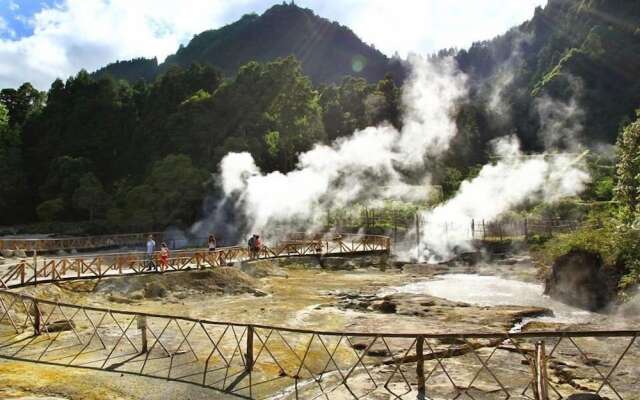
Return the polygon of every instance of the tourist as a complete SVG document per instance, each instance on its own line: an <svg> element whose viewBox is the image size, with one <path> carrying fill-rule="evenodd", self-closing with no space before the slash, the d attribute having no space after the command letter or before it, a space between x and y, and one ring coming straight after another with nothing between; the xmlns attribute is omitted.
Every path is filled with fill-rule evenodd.
<svg viewBox="0 0 640 400"><path fill-rule="evenodd" d="M254 243L255 258L259 258L260 256L260 250L262 250L262 243L260 240L260 235L256 235L256 239Z"/></svg>
<svg viewBox="0 0 640 400"><path fill-rule="evenodd" d="M146 245L145 266L147 270L150 270L155 269L157 272L157 267L153 259L156 243L153 238L153 235L149 235L148 238Z"/></svg>
<svg viewBox="0 0 640 400"><path fill-rule="evenodd" d="M212 252L216 250L216 240L214 236L215 235L209 235L208 242L208 248L209 252Z"/></svg>
<svg viewBox="0 0 640 400"><path fill-rule="evenodd" d="M160 258L161 272L164 272L168 267L168 261L170 254L167 244L163 242L161 243Z"/></svg>
<svg viewBox="0 0 640 400"><path fill-rule="evenodd" d="M255 251L255 245L256 235L254 234L248 241L248 249L249 257L250 259L254 259Z"/></svg>

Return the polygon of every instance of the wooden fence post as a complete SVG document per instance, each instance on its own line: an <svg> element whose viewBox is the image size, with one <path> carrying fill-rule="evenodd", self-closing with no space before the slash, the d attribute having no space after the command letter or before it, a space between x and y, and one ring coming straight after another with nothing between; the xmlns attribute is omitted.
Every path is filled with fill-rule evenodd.
<svg viewBox="0 0 640 400"><path fill-rule="evenodd" d="M419 398L423 398L426 391L425 379L424 370L424 336L418 336L416 340L416 358L417 362L416 367L417 381Z"/></svg>
<svg viewBox="0 0 640 400"><path fill-rule="evenodd" d="M141 334L141 353L147 353L148 351L147 328L146 320L146 316L142 315L138 315L137 318L137 326L139 330L140 328Z"/></svg>
<svg viewBox="0 0 640 400"><path fill-rule="evenodd" d="M535 353L533 362L534 384L534 396L535 400L549 400L548 391L547 366L544 343L543 341L538 341L535 346Z"/></svg>
<svg viewBox="0 0 640 400"><path fill-rule="evenodd" d="M38 303L36 299L33 300L34 312L34 318L33 322L34 326L34 335L38 337L41 333L41 314L39 308Z"/></svg>
<svg viewBox="0 0 640 400"><path fill-rule="evenodd" d="M416 235L416 247L418 262L420 258L420 234L419 217L417 212L415 215Z"/></svg>
<svg viewBox="0 0 640 400"><path fill-rule="evenodd" d="M471 220L471 239L474 240L475 238L475 225L473 217Z"/></svg>
<svg viewBox="0 0 640 400"><path fill-rule="evenodd" d="M253 342L254 330L253 326L249 325L248 324L247 328L246 351L245 362L245 368L246 372L251 372L253 368L254 361L253 348Z"/></svg>

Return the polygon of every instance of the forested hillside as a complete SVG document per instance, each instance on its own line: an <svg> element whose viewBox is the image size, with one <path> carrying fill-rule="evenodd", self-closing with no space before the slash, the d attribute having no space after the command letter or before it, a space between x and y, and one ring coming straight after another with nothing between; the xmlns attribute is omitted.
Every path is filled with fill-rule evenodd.
<svg viewBox="0 0 640 400"><path fill-rule="evenodd" d="M96 73L100 74L109 73L115 77L135 82L137 78L149 80L150 72L163 73L173 66L187 67L194 63L207 64L217 67L227 76L233 76L241 66L250 61L264 62L293 55L301 62L303 71L315 83L338 83L346 76L362 77L373 83L382 79L389 72L399 81L403 78L405 71L399 60L392 60L376 49L362 42L349 28L315 15L313 11L291 4L284 3L272 7L261 15L247 14L237 21L218 29L205 31L197 35L185 46L181 46L174 55L169 56L160 66L154 65L155 60L139 59L111 64Z"/></svg>
<svg viewBox="0 0 640 400"><path fill-rule="evenodd" d="M477 90L474 97L474 104L481 108L484 115L493 120L493 132L486 132L489 137L509 130L517 132L527 148L540 150L546 147L571 147L577 140L590 145L601 143L614 143L621 127L630 121L636 108L640 107L640 2L635 0L550 0L545 8L537 8L531 20L490 41L474 43L470 49L453 52L462 70L471 75ZM556 126L546 136L540 132L547 127L541 126L545 113L556 111L567 119L567 124L580 126ZM490 110L495 100L492 96L499 96L504 109ZM508 115L506 121L491 115L492 110ZM557 110L548 110L547 98L559 101L549 106ZM574 130L579 131L579 137L572 136Z"/></svg>
<svg viewBox="0 0 640 400"><path fill-rule="evenodd" d="M262 16L250 15L222 29L204 32L158 67L156 60L140 59L115 63L93 74L82 71L67 80L55 80L47 92L39 92L27 83L16 89L2 89L0 96L0 225L40 221L95 221L94 230L136 230L190 225L197 217L205 196L217 193L211 174L228 151L249 151L264 171L288 171L295 165L298 153L310 149L315 142L326 142L386 119L398 128L401 123L400 87L403 73L385 76L390 59L363 44L350 30L293 5L274 6ZM572 148L578 141L597 149L603 143L614 144L621 127L630 122L640 104L640 3L633 0L553 0L543 9L537 9L533 19L491 41L475 43L469 50L444 50L433 57L455 56L461 69L470 75L471 96L457 107L456 121L459 131L451 150L440 159L434 175L447 195L455 191L461 180L476 170L476 165L487 161L486 144L495 137L516 131L528 150ZM554 112L562 118L545 118ZM547 120L562 121L548 126ZM275 59L293 53L295 57Z"/></svg>
<svg viewBox="0 0 640 400"><path fill-rule="evenodd" d="M194 64L188 68L173 67L150 85L141 81L133 85L106 76L95 78L83 71L66 81L56 80L47 93L38 92L30 84L2 91L0 138L0 225L29 221L100 220L102 225L126 229L147 229L173 224L186 225L195 220L205 194L214 190L205 184L223 156L230 151L251 151L260 167L267 171L292 169L298 153L309 149L314 143L326 141L385 120L397 121L399 90L390 78L371 85L361 78L347 78L341 85L315 88L303 73L299 62L291 57L264 64L251 62L241 67L233 79L224 80L220 71L212 67Z"/></svg>

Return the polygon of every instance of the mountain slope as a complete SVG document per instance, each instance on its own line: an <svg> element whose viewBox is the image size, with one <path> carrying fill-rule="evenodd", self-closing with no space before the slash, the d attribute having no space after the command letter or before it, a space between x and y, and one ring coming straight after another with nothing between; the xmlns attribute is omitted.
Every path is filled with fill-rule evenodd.
<svg viewBox="0 0 640 400"><path fill-rule="evenodd" d="M262 15L250 14L243 16L240 20L218 29L205 31L197 35L185 46L181 46L175 54L171 55L155 70L155 74L166 72L171 66L187 67L193 63L208 64L219 68L228 76L234 76L239 67L250 61L268 61L293 55L302 63L304 73L310 77L314 83L339 83L346 75L362 77L373 83L383 79L386 73L391 73L397 81L403 80L404 70L400 62L389 58L379 51L361 41L349 28L317 16L312 10L299 7L294 4L283 4L273 6ZM151 60L140 59L110 64L97 73L110 73L113 77L134 81L140 78L148 80Z"/></svg>
<svg viewBox="0 0 640 400"><path fill-rule="evenodd" d="M508 71L512 76L501 94L511 113L512 129L518 132L528 147L542 147L544 138L540 134L539 108L546 98L569 105L574 101L579 107L578 123L582 126L580 140L589 143L599 142L614 143L620 126L631 118L640 104L640 23L640 0L550 0L545 8L538 7L532 19L492 40L475 43L470 49L460 51L456 57L461 68L472 76L472 80L479 84L496 81ZM563 145L569 148L575 138L565 138Z"/></svg>

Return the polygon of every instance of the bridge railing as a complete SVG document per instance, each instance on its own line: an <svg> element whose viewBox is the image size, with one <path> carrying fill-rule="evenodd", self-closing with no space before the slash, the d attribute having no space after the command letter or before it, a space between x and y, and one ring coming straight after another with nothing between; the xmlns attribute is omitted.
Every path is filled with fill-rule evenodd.
<svg viewBox="0 0 640 400"><path fill-rule="evenodd" d="M0 275L0 288L13 287L72 279L100 278L109 276L139 274L161 267L160 257L157 251L150 259L142 252L120 252L86 256L79 255L70 257L46 258L24 258ZM390 239L383 236L346 234L344 235L334 235L319 239L313 237L309 239L300 238L283 240L270 247L264 245L253 257L260 259L288 256L359 254L378 252L389 253L391 245ZM247 260L252 257L247 247L236 246L219 248L214 251L203 249L180 250L171 252L165 271L176 271L194 268L206 268L223 266L230 262Z"/></svg>
<svg viewBox="0 0 640 400"><path fill-rule="evenodd" d="M150 234L154 235L159 241L163 236L163 232L150 232L146 233L119 234L109 235L85 236L61 238L39 238L35 239L21 238L0 238L0 249L10 249L8 250L20 249L29 252L47 252L72 249L81 250L139 245L143 245Z"/></svg>
<svg viewBox="0 0 640 400"><path fill-rule="evenodd" d="M253 324L212 321L203 319L100 308L55 302L0 290L0 357L145 376L189 383L236 395L240 398L373 399L385 398L414 399L421 395L425 398L490 398L539 399L541 390L547 390L553 398L562 398L577 391L601 394L602 398L637 399L640 346L636 340L640 331L485 333L384 333L319 331Z"/></svg>

